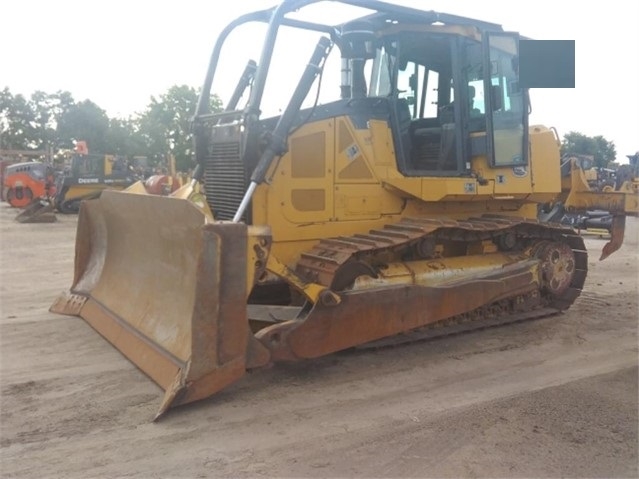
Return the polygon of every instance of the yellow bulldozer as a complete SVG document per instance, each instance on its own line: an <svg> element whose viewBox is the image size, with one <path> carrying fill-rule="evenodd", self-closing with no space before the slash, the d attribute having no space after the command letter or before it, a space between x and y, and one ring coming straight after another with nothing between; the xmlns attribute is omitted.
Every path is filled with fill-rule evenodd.
<svg viewBox="0 0 639 479"><path fill-rule="evenodd" d="M273 8L244 15L224 29L215 45L193 123L196 166L192 182L169 196L151 196L141 190L103 191L99 199L83 201L79 214L73 283L52 305L50 311L82 317L165 391L157 418L169 408L211 396L253 370L282 361L304 360L392 338L404 339L547 315L568 309L581 293L589 265L583 240L571 227L537 220L537 205L560 200L567 209L604 208L614 214L612 237L601 256L609 255L622 244L626 214L638 213L636 193L591 191L577 162L561 165L560 141L553 128L529 124L530 97L521 72L527 59L520 52L521 37L494 24L454 15L414 9L374 0L343 0L336 2L366 9L361 16L336 26L303 20L296 13L319 0L287 0ZM280 115L262 119L261 104L279 31L301 29L319 36L299 80ZM209 112L212 86L225 40L237 27L253 22L268 24L259 62L250 60L223 112ZM324 69L335 52L340 99L301 107L330 76ZM191 194L198 183L204 196Z"/></svg>

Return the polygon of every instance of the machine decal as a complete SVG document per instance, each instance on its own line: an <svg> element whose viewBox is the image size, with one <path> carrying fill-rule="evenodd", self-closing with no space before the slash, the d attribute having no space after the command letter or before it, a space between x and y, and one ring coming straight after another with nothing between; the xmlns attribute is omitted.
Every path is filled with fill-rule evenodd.
<svg viewBox="0 0 639 479"><path fill-rule="evenodd" d="M356 144L351 144L346 150L346 155L348 156L349 160L353 160L358 156L359 156L360 151Z"/></svg>
<svg viewBox="0 0 639 479"><path fill-rule="evenodd" d="M96 184L99 182L98 178L79 178L78 181L79 184Z"/></svg>
<svg viewBox="0 0 639 479"><path fill-rule="evenodd" d="M527 168L524 166L516 166L512 168L513 174L516 177L522 178L527 176L528 172Z"/></svg>

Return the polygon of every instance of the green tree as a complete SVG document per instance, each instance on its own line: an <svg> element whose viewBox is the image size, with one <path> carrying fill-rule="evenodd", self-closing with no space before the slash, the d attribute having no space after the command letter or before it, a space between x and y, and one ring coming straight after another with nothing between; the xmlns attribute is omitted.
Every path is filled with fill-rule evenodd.
<svg viewBox="0 0 639 479"><path fill-rule="evenodd" d="M0 148L7 149L36 149L40 146L39 137L39 133L36 126L36 119L32 108L28 100L21 94L13 95L7 86L0 93Z"/></svg>
<svg viewBox="0 0 639 479"><path fill-rule="evenodd" d="M146 157L147 153L143 138L138 131L137 120L133 118L124 119L118 118L109 118L109 126L105 140L107 145L106 150L108 153L131 157L138 155Z"/></svg>
<svg viewBox="0 0 639 479"><path fill-rule="evenodd" d="M58 120L65 115L68 111L74 107L75 103L71 93L65 91L61 91L51 94L40 91L35 91L30 98L30 105L34 115L34 127L38 134L36 141L39 148L45 149L50 146L56 149L70 141L58 137L57 130Z"/></svg>
<svg viewBox="0 0 639 479"><path fill-rule="evenodd" d="M91 152L116 154L126 156L145 156L157 164L163 161L169 152L175 156L178 169L187 170L193 166L192 153L192 136L190 132L191 119L195 111L199 91L185 85L175 85L157 98L153 97L144 112L128 119L109 118L104 110L89 99L76 103L68 90L51 93L36 90L28 99L22 95L13 95L8 87L0 91L0 148L13 149L43 149L50 146L56 150L73 148L74 140L85 140ZM221 102L217 96L212 96L210 104L212 112L221 111Z"/></svg>
<svg viewBox="0 0 639 479"><path fill-rule="evenodd" d="M0 92L0 140L2 148L27 149L45 149L49 146L55 148L59 147L60 139L57 132L58 119L75 104L71 93L61 91L51 94L41 91L34 92L28 99L22 95L13 95L7 87Z"/></svg>
<svg viewBox="0 0 639 479"><path fill-rule="evenodd" d="M75 140L81 140L86 141L90 152L105 153L109 153L109 146L107 142L107 135L109 128L109 119L105 111L88 99L74 104L60 114L57 123L57 136L60 142L66 143Z"/></svg>
<svg viewBox="0 0 639 479"><path fill-rule="evenodd" d="M590 155L594 157L594 166L601 167L607 167L609 163L614 162L616 157L616 151L614 143L608 141L602 136L589 137L580 133L572 131L565 135L562 142L561 151L562 155L567 154L577 154Z"/></svg>
<svg viewBox="0 0 639 479"><path fill-rule="evenodd" d="M147 155L157 163L165 158L170 151L176 158L176 166L178 170L185 171L193 167L192 146L192 135L190 131L191 120L194 114L198 99L198 92L195 88L184 85L173 85L168 91L157 98L152 96L151 100L146 109L139 118L139 130L147 149ZM211 104L211 112L221 111L221 102L218 97L212 95Z"/></svg>

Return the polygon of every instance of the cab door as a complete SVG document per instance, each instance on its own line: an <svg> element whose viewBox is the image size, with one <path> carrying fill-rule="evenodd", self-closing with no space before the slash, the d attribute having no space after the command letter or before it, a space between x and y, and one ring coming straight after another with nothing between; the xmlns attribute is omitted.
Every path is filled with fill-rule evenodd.
<svg viewBox="0 0 639 479"><path fill-rule="evenodd" d="M519 77L519 54L518 50L519 36L514 33L486 33L483 40L484 50L484 87L486 107L487 133L487 149L488 157L493 167L516 166L528 166L528 151L526 147L528 139L527 97L520 86Z"/></svg>

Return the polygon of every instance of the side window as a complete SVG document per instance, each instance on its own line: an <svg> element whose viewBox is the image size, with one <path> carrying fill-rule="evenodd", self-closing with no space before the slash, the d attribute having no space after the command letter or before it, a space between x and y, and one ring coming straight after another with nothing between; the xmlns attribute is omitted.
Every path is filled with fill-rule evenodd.
<svg viewBox="0 0 639 479"><path fill-rule="evenodd" d="M421 88L423 84L425 68L421 65L409 61L404 69L399 69L397 81L398 97L407 101L413 119L420 117L419 111L419 107L421 103L422 92Z"/></svg>
<svg viewBox="0 0 639 479"><path fill-rule="evenodd" d="M469 99L469 109L471 118L485 114L485 98L484 85L482 80L473 80L468 83Z"/></svg>
<svg viewBox="0 0 639 479"><path fill-rule="evenodd" d="M436 118L438 114L438 106L439 102L438 95L439 73L432 70L427 70L427 80L425 96L424 114L423 118Z"/></svg>
<svg viewBox="0 0 639 479"><path fill-rule="evenodd" d="M483 76L483 67L482 46L480 42L467 40L465 44L464 52L465 56L463 69L465 77L467 97L468 101L468 127L470 132L482 131L486 130L486 119L485 115L487 106L486 93Z"/></svg>
<svg viewBox="0 0 639 479"><path fill-rule="evenodd" d="M377 55L373 62L367 62L367 68L370 63L370 69L366 68L365 73L369 75L370 81L369 96L376 97L388 97L392 92L391 76L392 64L392 56L387 52L385 48L381 48L377 50Z"/></svg>
<svg viewBox="0 0 639 479"><path fill-rule="evenodd" d="M404 70L399 69L397 82L398 96L400 98L406 99L413 119L424 119L428 118L435 119L438 115L438 109L440 101L438 88L439 80L439 74L437 71L429 70L423 65L412 62L408 62Z"/></svg>
<svg viewBox="0 0 639 479"><path fill-rule="evenodd" d="M490 80L493 91L493 111L500 112L504 115L497 115L496 120L500 118L509 119L507 118L519 120L523 112L522 97L522 92L519 86L517 66L517 45L512 37L506 37L492 36L490 39L490 62L491 76Z"/></svg>

